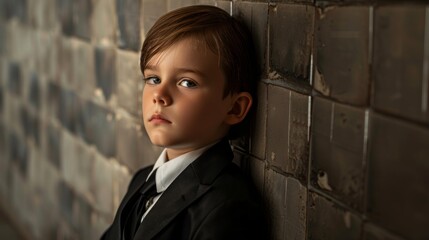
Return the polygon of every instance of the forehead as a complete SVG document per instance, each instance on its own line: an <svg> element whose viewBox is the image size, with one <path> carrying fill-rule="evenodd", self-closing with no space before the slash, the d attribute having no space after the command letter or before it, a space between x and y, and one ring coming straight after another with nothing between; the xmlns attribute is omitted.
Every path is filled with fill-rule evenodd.
<svg viewBox="0 0 429 240"><path fill-rule="evenodd" d="M207 68L211 68L220 69L220 60L219 56L212 51L204 41L198 38L192 37L188 37L178 41L174 43L170 46L162 50L161 50L150 58L145 68L150 68L156 66L165 61L176 66L182 66L206 69Z"/></svg>

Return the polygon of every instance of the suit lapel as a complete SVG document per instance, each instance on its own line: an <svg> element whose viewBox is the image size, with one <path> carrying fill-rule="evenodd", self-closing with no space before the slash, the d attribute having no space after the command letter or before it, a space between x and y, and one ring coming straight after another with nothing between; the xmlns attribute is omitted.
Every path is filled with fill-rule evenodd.
<svg viewBox="0 0 429 240"><path fill-rule="evenodd" d="M145 218L138 230L134 239L151 239L172 221L181 212L199 198L209 191L213 182L218 175L232 159L233 155L227 140L222 140L204 153L192 163L179 175L162 195Z"/></svg>
<svg viewBox="0 0 429 240"><path fill-rule="evenodd" d="M133 206L129 202L136 197L138 197L139 196L135 194L141 187L144 183L146 179L152 168L153 167L146 167L142 172L138 173L135 180L132 181L134 185L130 185L130 187L128 191L128 193L124 198L122 202L123 205L121 206L122 210L118 211L120 213L119 218L119 233L121 237L117 239L124 239L122 230L124 229L124 225L126 221L126 218L129 217L129 213Z"/></svg>

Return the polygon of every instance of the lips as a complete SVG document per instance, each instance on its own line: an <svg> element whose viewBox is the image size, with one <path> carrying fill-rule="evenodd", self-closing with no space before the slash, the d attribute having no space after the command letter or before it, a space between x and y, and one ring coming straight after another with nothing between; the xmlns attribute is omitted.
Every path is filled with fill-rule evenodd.
<svg viewBox="0 0 429 240"><path fill-rule="evenodd" d="M171 123L170 121L160 114L154 114L149 118L149 122L158 123Z"/></svg>

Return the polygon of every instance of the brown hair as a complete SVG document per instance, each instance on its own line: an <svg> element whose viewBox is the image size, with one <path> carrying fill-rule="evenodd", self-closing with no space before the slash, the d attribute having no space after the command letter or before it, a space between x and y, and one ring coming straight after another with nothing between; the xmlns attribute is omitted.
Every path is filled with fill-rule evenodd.
<svg viewBox="0 0 429 240"><path fill-rule="evenodd" d="M255 99L255 86L258 75L258 69L254 55L254 49L250 34L245 26L239 21L231 16L223 10L214 6L196 5L176 9L164 15L158 19L148 33L142 47L140 61L141 72L143 72L148 63L153 56L185 38L190 37L194 38L202 42L214 53L219 57L219 64L224 74L226 82L224 92L224 96L234 93L243 92L249 92ZM238 126L234 126L230 129L229 138L235 138L241 130L238 130Z"/></svg>

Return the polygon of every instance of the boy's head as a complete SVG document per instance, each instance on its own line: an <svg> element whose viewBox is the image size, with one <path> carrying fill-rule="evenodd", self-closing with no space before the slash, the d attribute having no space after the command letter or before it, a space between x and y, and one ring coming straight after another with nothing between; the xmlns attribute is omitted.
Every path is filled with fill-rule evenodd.
<svg viewBox="0 0 429 240"><path fill-rule="evenodd" d="M141 53L141 69L146 80L149 78L149 88L147 83L143 95L143 99L147 104L159 104L152 95L159 95L155 87L161 87L173 78L177 78L177 84L182 86L179 78L188 76L177 74L170 74L176 70L167 69L176 64L167 61L180 59L180 64L184 62L192 65L192 61L183 57L185 55L190 57L201 58L202 63L208 58L214 58L209 68L218 69L221 74L216 80L222 84L222 92L219 101L231 101L226 99L229 98L238 103L230 106L231 113L243 111L239 119L227 123L233 127L228 128L227 135L231 138L237 137L240 127L251 105L256 81L258 76L255 62L253 45L249 33L243 25L224 11L216 7L210 6L191 6L172 11L161 17L148 32ZM171 94L176 90L171 87L166 87L163 93ZM173 58L171 56L177 52L181 54ZM166 68L162 69L162 64L167 62ZM191 53L183 52L187 47ZM144 101L143 106L143 114L145 114L145 105ZM193 65L202 65L196 61ZM181 49L176 52L178 45ZM196 46L189 49L189 45ZM159 111L154 108L150 111ZM186 82L186 88L190 83ZM148 125L144 124L147 130ZM151 108L147 105L146 109Z"/></svg>

